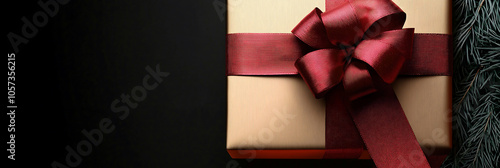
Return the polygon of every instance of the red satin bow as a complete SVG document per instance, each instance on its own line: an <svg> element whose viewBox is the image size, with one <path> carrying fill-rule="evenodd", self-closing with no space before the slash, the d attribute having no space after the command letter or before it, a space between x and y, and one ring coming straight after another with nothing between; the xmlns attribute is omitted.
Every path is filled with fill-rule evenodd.
<svg viewBox="0 0 500 168"><path fill-rule="evenodd" d="M308 53L296 61L295 66L301 75L317 98L323 97L327 91L342 81L347 96L352 100L376 91L370 71L372 69L387 83L392 83L397 76L405 60L411 58L413 37L413 29L402 29L406 16L404 12L391 1L344 1L344 3L338 3L331 9L323 14L318 8L309 13L291 32L302 41L317 50Z"/></svg>

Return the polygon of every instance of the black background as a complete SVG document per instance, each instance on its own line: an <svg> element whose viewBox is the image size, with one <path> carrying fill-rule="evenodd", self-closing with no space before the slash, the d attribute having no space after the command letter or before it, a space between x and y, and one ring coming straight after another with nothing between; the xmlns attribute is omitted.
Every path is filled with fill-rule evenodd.
<svg viewBox="0 0 500 168"><path fill-rule="evenodd" d="M18 107L16 114L16 160L7 162L17 167L31 165L39 167L49 167L55 161L65 164L66 146L74 148L81 141L87 139L80 131L98 129L100 119L107 118L112 120L115 130L109 134L104 134L102 144L93 147L90 155L82 157L79 167L296 167L373 167L372 161L351 160L232 160L225 150L226 122L225 36L226 32L225 8L219 8L224 17L219 17L214 1L226 2L221 0L175 1L157 1L153 0L141 1L120 0L104 1L78 1L74 0L65 5L59 5L57 16L49 17L47 25L38 29L38 33L25 44L21 44L16 55L16 99ZM133 87L142 85L142 80L148 73L145 69L148 65L154 69L158 63L161 70L171 73L156 89L148 92L145 100L138 103L137 109L131 109L129 116L123 120L110 110L111 103L122 94L130 94ZM5 34L12 32L20 35L23 23L20 18L25 17L31 21L34 13L42 10L35 1L7 1L3 9L7 8L3 25ZM13 52L9 40L5 37L4 54ZM8 119L4 119L4 129L8 124ZM8 141L8 134L4 134L4 142Z"/></svg>

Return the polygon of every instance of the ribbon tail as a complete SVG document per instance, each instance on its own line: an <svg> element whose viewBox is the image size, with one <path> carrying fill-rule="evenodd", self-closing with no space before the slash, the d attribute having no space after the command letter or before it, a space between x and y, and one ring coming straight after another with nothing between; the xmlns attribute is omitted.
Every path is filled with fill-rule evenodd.
<svg viewBox="0 0 500 168"><path fill-rule="evenodd" d="M345 98L345 92L341 83L339 85L331 89L331 91L327 94L325 98L326 104L326 125L325 144L327 149L325 153L324 158L331 159L355 159L359 158L362 153L364 146L363 142L359 133L348 111L347 110L347 101Z"/></svg>
<svg viewBox="0 0 500 168"><path fill-rule="evenodd" d="M362 97L351 102L349 111L367 148L377 167L383 168L404 167L430 168L429 164L420 146L417 141L401 106L391 86L380 81L379 82L373 81L382 86L378 86L378 91L369 95Z"/></svg>

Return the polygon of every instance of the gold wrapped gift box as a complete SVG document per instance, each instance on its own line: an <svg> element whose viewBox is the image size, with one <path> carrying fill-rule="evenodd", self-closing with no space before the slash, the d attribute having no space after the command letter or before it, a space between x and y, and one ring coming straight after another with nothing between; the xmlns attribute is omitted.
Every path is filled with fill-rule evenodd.
<svg viewBox="0 0 500 168"><path fill-rule="evenodd" d="M322 151L313 149L325 149L325 103L323 99L316 99L300 76L228 76L228 111L227 134L227 148L233 158L322 158ZM394 89L418 141L426 154L442 154L451 149L451 76L419 76L417 77L400 77L392 84ZM325 12L325 0L228 0L228 34L235 33L290 33L297 23L313 9L317 7ZM404 0L393 0L399 7L408 14L404 28L415 28L415 33L428 33L451 34L451 0L420 0L416 1ZM369 158L366 153L361 158ZM278 155L271 153L277 151ZM288 149L290 154L285 154Z"/></svg>

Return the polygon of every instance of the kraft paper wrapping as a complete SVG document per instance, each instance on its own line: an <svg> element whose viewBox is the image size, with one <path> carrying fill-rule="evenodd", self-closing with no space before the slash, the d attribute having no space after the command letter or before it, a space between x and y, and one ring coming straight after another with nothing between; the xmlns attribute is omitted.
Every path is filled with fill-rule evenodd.
<svg viewBox="0 0 500 168"><path fill-rule="evenodd" d="M306 85L299 76L228 76L228 111L227 134L227 149L325 149L325 103L323 99L316 99ZM393 84L394 89L419 143L424 151L433 152L445 151L451 149L451 76L421 76L417 77L399 77ZM325 0L228 0L228 33L289 33L301 19L316 7L325 12ZM415 28L415 33L428 33L451 34L451 0L421 0L417 1L403 0L394 0L395 3L407 13L407 19L404 28Z"/></svg>

